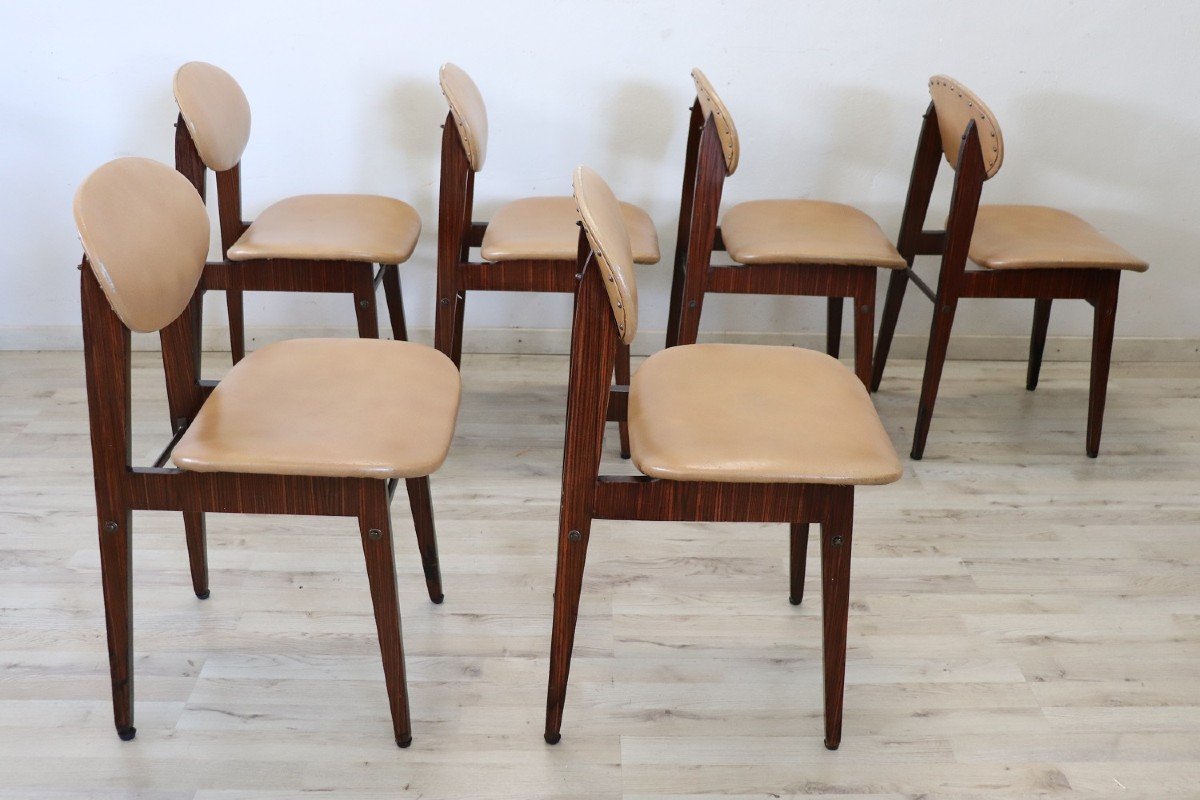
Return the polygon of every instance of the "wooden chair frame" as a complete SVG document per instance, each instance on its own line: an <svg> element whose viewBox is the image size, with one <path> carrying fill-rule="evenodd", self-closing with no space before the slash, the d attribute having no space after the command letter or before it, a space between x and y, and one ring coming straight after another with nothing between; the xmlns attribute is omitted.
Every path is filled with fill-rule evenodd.
<svg viewBox="0 0 1200 800"><path fill-rule="evenodd" d="M552 745L559 741L585 561L592 519L667 521L790 523L790 601L798 605L802 600L809 524L821 524L825 724L825 747L836 750L841 739L854 491L854 486L803 484L693 482L599 474L605 420L613 416L608 383L620 340L603 280L585 236L581 230L569 381L545 738Z"/></svg>
<svg viewBox="0 0 1200 800"><path fill-rule="evenodd" d="M200 343L197 324L204 290L198 287L184 313L160 332L173 436L151 467L133 466L131 430L131 334L110 306L85 256L80 270L87 391L98 521L102 579L116 729L123 740L134 738L132 622L132 511L170 510L183 512L193 589L199 599L209 598L205 513L287 514L355 517L361 534L396 741L403 748L412 742L389 507L399 481L364 478L331 478L285 475L191 472L165 466L172 451L217 383L199 380ZM433 603L443 599L428 476L406 479L428 591Z"/></svg>
<svg viewBox="0 0 1200 800"><path fill-rule="evenodd" d="M435 347L447 355L460 369L466 293L470 291L494 291L576 293L578 263L573 259L527 259L490 262L470 260L470 250L481 246L488 222L473 221L473 199L475 172L471 166L457 125L451 111L442 127L437 274L437 304L435 316ZM625 394L630 380L630 347L621 342L616 359L614 393ZM629 458L627 422L622 414L613 418L618 422L622 457Z"/></svg>
<svg viewBox="0 0 1200 800"><path fill-rule="evenodd" d="M909 266L891 274L882 318L870 387L874 392L880 385L905 291L911 280L934 306L911 458L922 459L959 298L1005 298L1034 299L1035 305L1026 383L1027 390L1035 390L1038 381L1052 302L1056 299L1084 299L1095 308L1086 443L1087 456L1098 456L1115 326L1115 317L1121 270L1101 268L1044 268L1003 270L967 269L968 254L986 171L980 136L974 120L967 125L959 152L946 227L943 231L923 229L942 156L942 147L935 106L931 101L925 113L916 151L897 247ZM922 254L942 257L936 290L929 287L913 270L914 259Z"/></svg>
<svg viewBox="0 0 1200 800"><path fill-rule="evenodd" d="M251 224L242 219L240 163L227 170L215 173L221 238L222 261L206 263L201 285L202 290L220 290L225 292L233 364L245 356L243 292L247 291L345 293L354 296L359 337L380 338L375 298L377 287L382 283L394 340L407 341L407 334L398 264L380 264L377 273L372 263L334 260L281 259L229 260L227 252ZM176 120L175 151L176 169L191 181L206 202L207 169L180 114Z"/></svg>
<svg viewBox="0 0 1200 800"><path fill-rule="evenodd" d="M830 356L839 357L844 298L852 298L854 306L855 371L865 386L870 378L873 337L877 266L860 265L810 264L712 264L712 253L726 250L718 223L721 196L726 175L726 164L714 117L704 115L697 99L691 109L668 321L666 347L697 342L701 312L706 293L754 294L827 297L826 351Z"/></svg>

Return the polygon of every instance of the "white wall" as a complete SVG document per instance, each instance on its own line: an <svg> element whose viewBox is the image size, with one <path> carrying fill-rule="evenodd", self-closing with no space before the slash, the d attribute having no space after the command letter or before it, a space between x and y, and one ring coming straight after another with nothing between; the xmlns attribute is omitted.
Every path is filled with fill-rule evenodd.
<svg viewBox="0 0 1200 800"><path fill-rule="evenodd" d="M427 328L432 322L439 136L445 108L435 80L439 63L453 59L476 78L488 103L492 133L486 170L477 179L477 209L483 215L506 197L569 192L570 170L581 161L596 167L625 199L645 205L658 224L666 254L672 251L693 65L702 66L730 106L743 138L742 166L726 186L725 202L773 196L819 197L858 204L895 235L930 74L944 71L977 90L991 105L1006 133L1006 167L985 188L985 201L1038 202L1075 210L1153 265L1150 273L1125 278L1118 322L1118 336L1200 340L1194 256L1200 249L1200 68L1200 5L1195 2L1011 0L1002 4L955 2L624 1L558 2L244 2L210 0L204 3L5 3L0 17L0 346L50 346L78 327L77 244L69 209L74 188L91 169L118 155L136 154L171 161L175 110L170 89L172 71L187 59L212 60L238 77L250 99L255 123L242 166L247 216L288 193L354 191L390 194L414 203L426 223L419 251L403 270L410 325ZM810 299L724 297L707 301L703 327L715 331L823 331L823 302ZM479 294L468 303L468 326L566 328L569 302L562 296ZM248 295L247 316L251 326L352 326L351 306L342 296ZM957 332L1025 336L1031 303L977 301L960 311ZM657 346L665 323L668 271L662 266L642 270L644 348ZM1091 310L1081 302L1056 307L1051 334L1088 334ZM901 320L902 333L927 330L929 305L912 293ZM209 301L209 320L223 320L219 295Z"/></svg>

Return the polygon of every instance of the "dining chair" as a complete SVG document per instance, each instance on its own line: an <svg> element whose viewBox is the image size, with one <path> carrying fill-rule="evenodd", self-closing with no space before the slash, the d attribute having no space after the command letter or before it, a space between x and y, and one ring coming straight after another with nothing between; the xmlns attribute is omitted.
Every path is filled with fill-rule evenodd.
<svg viewBox="0 0 1200 800"><path fill-rule="evenodd" d="M809 524L821 525L825 725L825 747L837 749L841 735L855 485L894 483L903 471L864 386L852 372L828 355L794 347L724 344L691 344L664 349L648 358L633 375L627 402L633 462L641 476L599 474L604 425L610 406L609 378L619 343L632 341L638 327L638 301L631 245L616 198L598 174L579 166L572 182L583 229L578 244L578 274L572 334L545 739L553 745L559 738L592 519L710 522L774 522L791 524L790 601L798 605L802 598Z"/></svg>
<svg viewBox="0 0 1200 800"><path fill-rule="evenodd" d="M435 346L460 364L465 304L467 291L575 292L577 220L574 201L566 196L522 198L505 203L486 222L474 221L473 203L475 176L484 166L488 142L488 122L485 104L476 83L458 66L448 62L440 68L439 83L450 109L443 127L439 208L437 302L435 321ZM660 259L657 233L649 214L634 205L621 203L622 217L631 237L635 263L654 264ZM616 384L628 386L630 365L629 346L620 346L615 368ZM619 419L622 457L629 457L627 424ZM481 261L470 260L470 249L479 247Z"/></svg>
<svg viewBox="0 0 1200 800"><path fill-rule="evenodd" d="M175 143L176 166L205 198L208 168L215 172L222 259L207 266L202 279L202 288L226 291L232 361L237 364L245 354L243 295L245 291L341 293L353 295L360 337L379 338L375 293L382 282L394 339L406 341L407 337L398 265L410 259L422 227L418 214L409 204L389 197L359 194L316 194L293 196L270 205L250 223L243 219L240 165L250 132L250 108L244 92L232 76L220 68L204 62L189 62L177 69L172 86L179 110Z"/></svg>
<svg viewBox="0 0 1200 800"><path fill-rule="evenodd" d="M460 393L459 375L448 359L434 349L410 343L361 339L298 339L267 345L237 363L220 383L198 379L199 344L195 322L202 297L199 286L208 248L210 224L202 201L188 180L164 164L141 158L122 158L102 166L82 183L74 199L74 215L85 254L80 270L87 392L99 532L101 568L116 729L123 740L134 738L132 619L132 511L182 511L194 593L201 599L209 598L205 512L342 516L358 519L396 742L406 748L411 738L389 505L400 479L406 484L429 596L437 604L443 597L428 478L446 458L455 425ZM131 439L131 331L160 334L173 437L151 466L134 466Z"/></svg>
<svg viewBox="0 0 1200 800"><path fill-rule="evenodd" d="M1022 205L979 205L984 182L998 174L1004 159L1004 139L995 115L974 92L948 76L938 75L929 80L931 99L921 128L897 244L907 266L892 273L883 312L871 384L872 392L880 385L905 291L910 280L934 305L911 457L922 459L959 298L1014 298L1035 300L1026 385L1031 392L1037 387L1052 303L1056 299L1084 299L1093 306L1093 332L1086 451L1093 459L1099 452L1121 272L1144 272L1149 266L1070 212L1044 206ZM923 229L942 158L955 170L949 213L944 229ZM940 256L940 268L936 288L929 287L912 269L916 256Z"/></svg>
<svg viewBox="0 0 1200 800"><path fill-rule="evenodd" d="M692 69L697 96L691 108L666 340L667 347L696 343L704 300L707 293L759 294L827 297L826 352L835 358L839 355L844 297L853 300L855 371L865 386L870 377L877 269L903 269L905 262L872 218L850 205L811 199L769 199L740 203L727 210L717 225L724 180L735 173L740 159L739 137L731 114L702 71ZM734 264L712 264L713 252L725 252Z"/></svg>

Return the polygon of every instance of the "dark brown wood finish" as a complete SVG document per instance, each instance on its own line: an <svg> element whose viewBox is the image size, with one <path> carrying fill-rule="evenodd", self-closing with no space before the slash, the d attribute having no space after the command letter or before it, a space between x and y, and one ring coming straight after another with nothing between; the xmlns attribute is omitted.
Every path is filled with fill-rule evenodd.
<svg viewBox="0 0 1200 800"><path fill-rule="evenodd" d="M897 245L909 268L892 274L883 311L870 385L872 391L879 389L907 285L911 280L933 302L934 309L911 455L915 460L923 457L958 301L963 298L1006 298L1035 300L1026 388L1033 391L1037 385L1053 299L1082 299L1094 306L1092 363L1085 451L1089 457L1098 457L1111 356L1120 270L1099 268L986 270L967 268L968 252L984 183L987 179L979 133L973 120L968 124L960 146L946 230L923 230L942 157L941 141L935 106L931 102L924 113ZM936 289L931 290L912 268L917 255L940 256L940 268Z"/></svg>
<svg viewBox="0 0 1200 800"><path fill-rule="evenodd" d="M791 602L799 604L803 589L805 548L809 523L821 524L823 562L826 746L835 750L841 738L845 648L848 611L849 552L854 498L854 487L816 484L730 483L658 480L644 476L600 475L599 470L605 420L613 418L612 405L627 402L624 393L611 392L609 382L620 343L606 291L585 237L581 234L578 284L572 334L550 664L544 737L550 745L559 741L588 543L593 519L628 520L789 523L791 528Z"/></svg>
<svg viewBox="0 0 1200 800"><path fill-rule="evenodd" d="M152 467L133 466L131 447L131 334L112 310L85 257L80 271L87 388L107 633L116 728L122 740L134 738L132 647L132 512L136 510L182 511L194 592L201 600L210 596L205 534L205 513L295 514L355 517L360 524L397 743L405 747L411 739L388 506L396 482L376 479L225 473L199 473L164 467L171 449L190 424L215 384L199 380L199 312L204 288L199 286L186 310L160 333L174 438ZM440 603L442 594L427 476L407 480L418 542L431 598Z"/></svg>
<svg viewBox="0 0 1200 800"><path fill-rule="evenodd" d="M870 380L874 322L876 267L861 265L758 264L748 265L712 264L712 253L725 250L717 221L727 166L713 117L704 118L698 100L692 107L690 120L666 341L666 347L696 343L704 300L706 293L729 293L828 297L826 332L828 354L839 356L844 297L852 299L855 343L855 372L865 384Z"/></svg>

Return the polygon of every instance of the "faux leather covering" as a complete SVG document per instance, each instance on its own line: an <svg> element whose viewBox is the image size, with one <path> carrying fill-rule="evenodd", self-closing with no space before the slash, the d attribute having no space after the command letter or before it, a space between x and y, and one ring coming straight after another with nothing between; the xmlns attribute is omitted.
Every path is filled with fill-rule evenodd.
<svg viewBox="0 0 1200 800"><path fill-rule="evenodd" d="M726 250L734 261L745 264L767 263L857 265L903 270L907 264L873 218L853 207L836 203L812 200L763 200L743 203L733 207L722 217L721 230Z"/></svg>
<svg viewBox="0 0 1200 800"><path fill-rule="evenodd" d="M711 83L700 69L694 68L691 73L696 87L698 101L705 117L711 114L714 118L718 135L721 142L726 164L726 176L732 176L737 168L740 156L740 147L736 128L733 120L726 106L714 89Z"/></svg>
<svg viewBox="0 0 1200 800"><path fill-rule="evenodd" d="M625 228L621 206L607 184L594 170L582 165L575 170L573 181L574 197L583 226L601 272L617 324L620 337L625 344L631 344L637 332L638 318L637 292L633 257L629 235Z"/></svg>
<svg viewBox="0 0 1200 800"><path fill-rule="evenodd" d="M899 480L902 467L862 383L847 367L823 353L792 347L722 344L699 344L668 348L649 357L633 375L628 399L632 461L646 476L672 480L735 482L811 483L849 485L886 484Z"/></svg>
<svg viewBox="0 0 1200 800"><path fill-rule="evenodd" d="M431 347L407 342L366 339L297 339L266 345L236 364L214 390L174 450L172 460L181 469L204 472L233 472L327 477L404 478L427 476L442 466L455 429L460 393L459 372L447 357Z"/></svg>
<svg viewBox="0 0 1200 800"><path fill-rule="evenodd" d="M486 158L488 127L486 108L478 87L465 71L453 63L447 62L440 69L439 82L457 126L471 168L475 173L482 169Z"/></svg>
<svg viewBox="0 0 1200 800"><path fill-rule="evenodd" d="M174 76L173 87L176 102L201 158L210 169L218 172L228 170L239 163L249 138L251 125L250 107L245 94L233 77L220 68L206 62L189 62L180 67Z"/></svg>
<svg viewBox="0 0 1200 800"><path fill-rule="evenodd" d="M1003 137L997 120L990 110L976 94L952 78L944 75L936 75L929 79L929 89L936 109L943 150L947 161L952 168L956 168L963 135L972 119L976 120L987 178L994 176L1002 165L1004 153Z"/></svg>
<svg viewBox="0 0 1200 800"><path fill-rule="evenodd" d="M198 284L207 256L209 245L209 221L203 202L191 183L173 168L149 159L129 157L109 162L92 173L79 187L73 200L74 218L87 258L113 310L129 330L154 333L174 321L186 308Z"/></svg>
<svg viewBox="0 0 1200 800"><path fill-rule="evenodd" d="M1084 220L1068 212L1048 207L1020 205L986 205L979 207L969 251L969 258L978 265L991 269L1053 268L1110 268L1141 272L1148 269L1148 264L1109 239Z"/></svg>
<svg viewBox="0 0 1200 800"><path fill-rule="evenodd" d="M572 197L530 197L509 202L496 211L489 222L482 240L481 255L487 261L536 260L574 260L577 254L579 213ZM621 203L621 213L628 234L635 263L652 265L660 260L658 237L653 221L645 211L631 204Z"/></svg>

